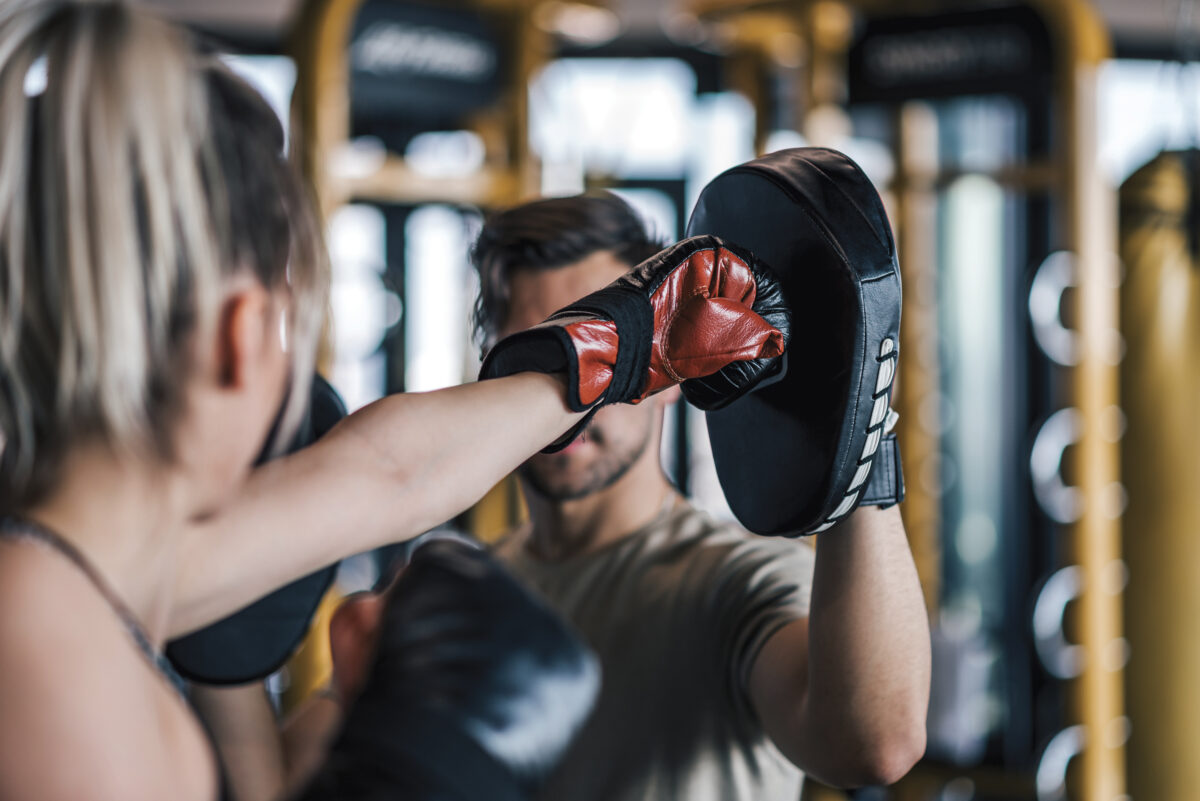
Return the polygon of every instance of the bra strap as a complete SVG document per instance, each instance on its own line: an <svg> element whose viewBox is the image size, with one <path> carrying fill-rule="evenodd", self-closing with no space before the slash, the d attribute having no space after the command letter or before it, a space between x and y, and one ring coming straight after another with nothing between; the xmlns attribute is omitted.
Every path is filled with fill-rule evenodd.
<svg viewBox="0 0 1200 801"><path fill-rule="evenodd" d="M87 558L71 543L48 527L29 519L12 516L0 517L0 540L24 540L42 543L61 554L76 566L88 579L118 617L138 647L161 673L163 663L161 654L153 645L145 630L137 618Z"/></svg>

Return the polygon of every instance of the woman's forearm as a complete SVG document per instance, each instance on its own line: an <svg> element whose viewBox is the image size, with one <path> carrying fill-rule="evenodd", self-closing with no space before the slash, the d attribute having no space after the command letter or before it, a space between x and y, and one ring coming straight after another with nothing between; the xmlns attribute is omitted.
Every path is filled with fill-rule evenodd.
<svg viewBox="0 0 1200 801"><path fill-rule="evenodd" d="M282 723L281 730L286 766L286 783L289 791L295 791L303 787L313 776L327 757L329 748L342 722L343 712L341 705L330 693L319 693L305 702Z"/></svg>
<svg viewBox="0 0 1200 801"><path fill-rule="evenodd" d="M370 453L366 468L385 478L391 488L379 498L380 504L393 514L393 523L377 528L370 546L418 535L469 507L508 473L575 424L582 416L568 411L562 399L563 385L556 377L537 373L523 373L510 378L481 382L434 392L390 396L350 417L336 432L362 454Z"/></svg>
<svg viewBox="0 0 1200 801"><path fill-rule="evenodd" d="M274 801L282 796L286 787L286 775L283 745L275 715L263 683L255 683L233 687L192 686L190 696L193 706L205 724L214 742L232 798L236 801Z"/></svg>
<svg viewBox="0 0 1200 801"><path fill-rule="evenodd" d="M179 636L219 619L292 580L352 554L413 537L464 510L531 455L553 441L582 417L567 410L562 382L552 375L524 373L427 393L391 395L349 416L314 446L257 469L220 513L193 524L181 539L176 599L171 620L171 636Z"/></svg>

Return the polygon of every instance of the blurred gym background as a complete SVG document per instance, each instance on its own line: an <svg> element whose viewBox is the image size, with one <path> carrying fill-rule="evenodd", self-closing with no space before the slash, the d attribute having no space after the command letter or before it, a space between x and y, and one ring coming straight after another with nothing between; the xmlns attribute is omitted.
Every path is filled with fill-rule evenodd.
<svg viewBox="0 0 1200 801"><path fill-rule="evenodd" d="M886 199L900 245L905 302L897 398L909 496L903 508L934 628L934 683L927 757L898 785L859 792L856 798L904 801L1200 799L1200 487L1197 481L1200 314L1200 14L1196 0L1041 0L1025 3L720 0L204 0L154 0L150 4L214 38L286 119L328 220L334 286L322 368L354 409L388 392L430 390L473 378L479 361L468 322L475 289L466 254L484 212L532 197L606 187L629 199L667 241L681 237L693 199L716 173L758 154L804 144L836 147L859 161ZM724 512L699 412L680 407L674 414L662 460L675 481L703 507ZM454 525L487 539L522 513L516 490L506 483ZM835 800L846 796L809 784L806 798ZM290 683L294 694L310 684L297 664Z"/></svg>

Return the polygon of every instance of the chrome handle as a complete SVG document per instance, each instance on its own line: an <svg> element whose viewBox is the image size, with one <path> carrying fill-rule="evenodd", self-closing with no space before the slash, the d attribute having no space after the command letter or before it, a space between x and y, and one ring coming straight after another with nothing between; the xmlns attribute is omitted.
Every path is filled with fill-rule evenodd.
<svg viewBox="0 0 1200 801"><path fill-rule="evenodd" d="M1062 298L1066 290L1077 285L1074 253L1066 251L1057 251L1048 255L1038 268L1031 284L1028 303L1034 338L1047 357L1061 366L1073 366L1078 362L1079 346L1077 333L1063 325L1061 317Z"/></svg>
<svg viewBox="0 0 1200 801"><path fill-rule="evenodd" d="M1066 775L1071 760L1082 752L1086 744L1087 731L1083 725L1074 725L1060 731L1048 742L1039 761L1036 772L1036 789L1038 801L1064 801L1067 797Z"/></svg>
<svg viewBox="0 0 1200 801"><path fill-rule="evenodd" d="M1078 442L1082 434L1083 422L1081 414L1075 408L1065 408L1054 413L1047 418L1039 429L1031 449L1030 467L1035 497L1045 514L1058 523L1066 524L1076 522L1082 513L1083 499L1081 489L1066 484L1061 475L1063 456L1066 448Z"/></svg>
<svg viewBox="0 0 1200 801"><path fill-rule="evenodd" d="M1083 669L1084 657L1084 647L1068 642L1063 631L1065 611L1068 604L1079 597L1083 590L1084 577L1083 570L1077 566L1068 566L1057 571L1048 578L1038 594L1034 607L1032 619L1035 648L1040 661L1047 672L1059 679L1070 679L1079 676Z"/></svg>

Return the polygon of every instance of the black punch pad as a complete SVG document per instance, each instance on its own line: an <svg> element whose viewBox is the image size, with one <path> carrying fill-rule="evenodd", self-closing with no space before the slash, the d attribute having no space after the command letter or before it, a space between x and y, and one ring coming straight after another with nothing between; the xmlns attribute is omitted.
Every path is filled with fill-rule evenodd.
<svg viewBox="0 0 1200 801"><path fill-rule="evenodd" d="M319 604L334 579L337 565L333 565L289 584L223 620L168 644L166 654L174 668L187 680L211 685L233 685L262 680L280 668L294 652L306 634ZM285 452L290 454L310 445L336 425L347 413L343 401L331 385L318 375L313 378L309 406L297 432ZM268 459L265 452L258 460L258 465Z"/></svg>
<svg viewBox="0 0 1200 801"><path fill-rule="evenodd" d="M840 152L819 148L798 148L776 152L724 172L708 184L699 198L688 225L687 236L711 234L748 249L776 272L793 315L784 376L722 409L706 413L718 476L732 510L745 527L758 534L793 536L821 531L851 513L861 499L878 450L890 398L899 340L901 290L893 236L879 195L857 165Z"/></svg>

